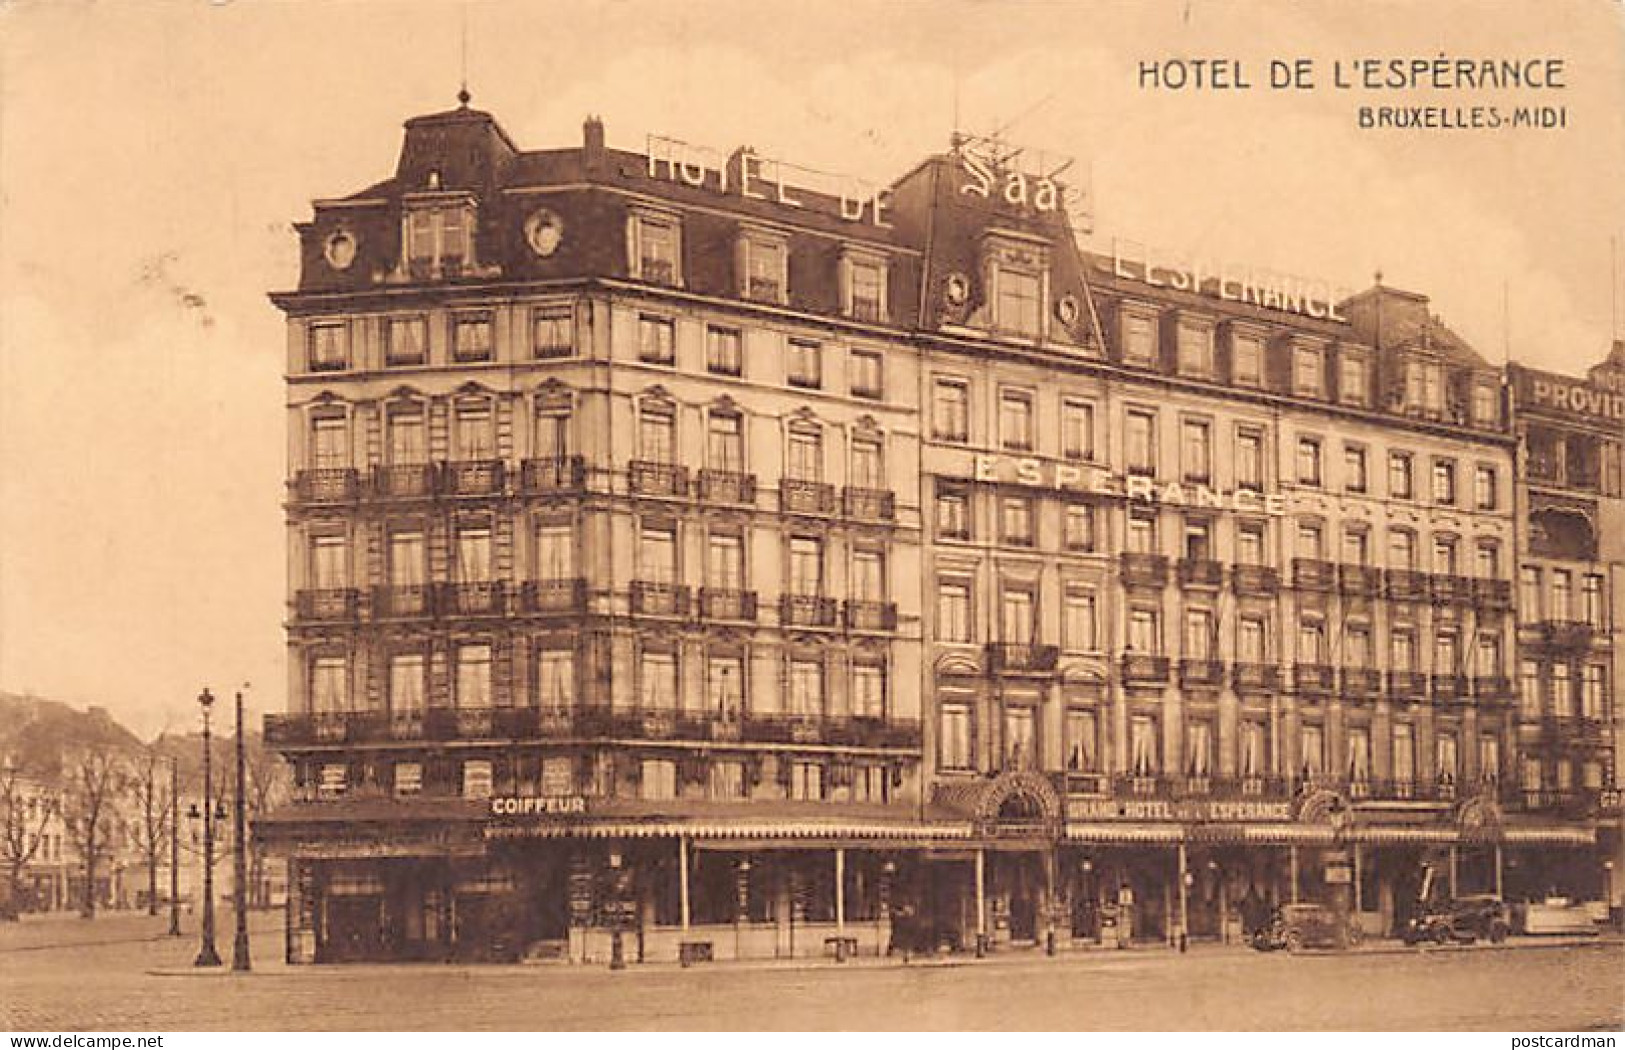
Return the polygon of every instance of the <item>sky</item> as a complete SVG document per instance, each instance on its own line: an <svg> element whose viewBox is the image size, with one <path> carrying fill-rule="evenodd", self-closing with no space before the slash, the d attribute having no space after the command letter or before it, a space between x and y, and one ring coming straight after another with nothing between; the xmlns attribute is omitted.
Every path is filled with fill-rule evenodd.
<svg viewBox="0 0 1625 1050"><path fill-rule="evenodd" d="M1615 241L1625 230L1625 52L1618 0L1499 2L947 2L537 2L0 0L0 689L104 706L142 734L193 726L200 687L224 693L249 683L250 710L279 710L285 695L283 321L265 295L297 282L295 222L310 217L310 200L349 194L391 174L407 117L453 107L461 78L523 149L578 145L585 115L602 115L611 145L640 151L651 133L720 149L749 144L770 157L886 183L945 145L955 126L1075 159L1069 175L1089 189L1092 247L1109 248L1114 237L1364 288L1373 278L1430 295L1440 316L1487 356L1577 373L1603 356L1619 325ZM1563 62L1561 89L1336 89L1332 62L1442 57ZM1566 124L1559 130L1372 130L1357 126L1359 105L1562 105ZM1161 90L1140 85L1141 63L1202 57L1240 62L1251 89ZM1270 90L1270 59L1311 61L1313 88Z"/></svg>

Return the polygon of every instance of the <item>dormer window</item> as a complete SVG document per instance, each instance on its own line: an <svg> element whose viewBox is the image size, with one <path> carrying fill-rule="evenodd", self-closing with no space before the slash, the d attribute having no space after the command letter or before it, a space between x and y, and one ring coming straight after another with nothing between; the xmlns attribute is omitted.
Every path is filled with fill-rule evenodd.
<svg viewBox="0 0 1625 1050"><path fill-rule="evenodd" d="M1264 340L1261 333L1249 329L1233 328L1231 334L1231 379L1237 386L1258 387L1262 385L1263 375Z"/></svg>
<svg viewBox="0 0 1625 1050"><path fill-rule="evenodd" d="M880 322L887 318L887 269L885 257L848 248L841 256L841 285L843 314L861 321Z"/></svg>
<svg viewBox="0 0 1625 1050"><path fill-rule="evenodd" d="M1021 336L1036 337L1040 334L1042 316L1041 293L1042 282L1038 274L1009 269L1001 269L997 278L996 327L1002 331Z"/></svg>
<svg viewBox="0 0 1625 1050"><path fill-rule="evenodd" d="M1154 365L1156 359L1157 325L1155 317L1150 314L1127 308L1120 313L1119 328L1119 337L1122 349L1122 356L1125 363L1146 366Z"/></svg>
<svg viewBox="0 0 1625 1050"><path fill-rule="evenodd" d="M1210 379L1213 374L1213 329L1210 323L1200 318L1179 318L1177 330L1177 367L1180 375Z"/></svg>
<svg viewBox="0 0 1625 1050"><path fill-rule="evenodd" d="M636 206L630 215L628 225L628 246L629 268L633 277L650 283L678 287L683 284L680 219L675 214Z"/></svg>
<svg viewBox="0 0 1625 1050"><path fill-rule="evenodd" d="M741 229L737 250L737 271L740 276L739 294L743 298L761 302L784 304L788 299L788 241L782 233L754 227Z"/></svg>
<svg viewBox="0 0 1625 1050"><path fill-rule="evenodd" d="M1001 334L1029 340L1040 340L1044 337L1048 280L1048 247L1045 242L1025 235L995 232L989 234L984 250L985 286L991 289L991 328Z"/></svg>
<svg viewBox="0 0 1625 1050"><path fill-rule="evenodd" d="M1475 425L1483 427L1494 427L1500 424L1500 410L1498 392L1492 384L1485 382L1477 382L1473 385L1472 406L1472 420Z"/></svg>
<svg viewBox="0 0 1625 1050"><path fill-rule="evenodd" d="M1323 378L1324 374L1322 350L1319 346L1297 345L1292 349L1293 375L1293 394L1303 397L1321 397L1323 393Z"/></svg>
<svg viewBox="0 0 1625 1050"><path fill-rule="evenodd" d="M1364 352L1351 347L1343 347L1339 352L1338 397L1343 404L1365 406L1369 403L1368 362Z"/></svg>
<svg viewBox="0 0 1625 1050"><path fill-rule="evenodd" d="M437 194L425 195L433 199L408 199L406 204L404 248L407 265L411 276L417 279L434 279L446 276L457 276L474 264L473 237L475 213L473 201L464 194Z"/></svg>
<svg viewBox="0 0 1625 1050"><path fill-rule="evenodd" d="M1405 362L1404 408L1407 412L1436 416L1442 414L1444 406L1444 378L1442 363L1418 357L1413 357Z"/></svg>

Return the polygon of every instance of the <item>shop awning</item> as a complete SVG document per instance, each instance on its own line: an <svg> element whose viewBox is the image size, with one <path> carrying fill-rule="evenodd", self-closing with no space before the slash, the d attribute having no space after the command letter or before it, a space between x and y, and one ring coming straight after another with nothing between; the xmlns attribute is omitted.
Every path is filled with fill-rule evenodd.
<svg viewBox="0 0 1625 1050"><path fill-rule="evenodd" d="M655 821L641 822L607 822L510 824L493 824L485 827L485 838L492 840L544 838L637 839L689 837L696 840L749 840L809 842L847 840L881 843L888 842L925 843L970 839L972 832L969 824L957 825L866 823L712 822Z"/></svg>
<svg viewBox="0 0 1625 1050"><path fill-rule="evenodd" d="M1176 824L1143 824L1119 823L1080 824L1074 823L1067 826L1065 836L1068 842L1148 844L1176 844L1183 840L1183 826Z"/></svg>
<svg viewBox="0 0 1625 1050"><path fill-rule="evenodd" d="M1546 827L1504 827L1502 840L1509 845L1543 844L1548 845L1593 846L1596 842L1595 829L1589 827L1567 826L1550 826Z"/></svg>
<svg viewBox="0 0 1625 1050"><path fill-rule="evenodd" d="M1350 842L1367 845L1449 844L1460 841L1461 836L1455 827L1368 826L1353 829L1346 835Z"/></svg>

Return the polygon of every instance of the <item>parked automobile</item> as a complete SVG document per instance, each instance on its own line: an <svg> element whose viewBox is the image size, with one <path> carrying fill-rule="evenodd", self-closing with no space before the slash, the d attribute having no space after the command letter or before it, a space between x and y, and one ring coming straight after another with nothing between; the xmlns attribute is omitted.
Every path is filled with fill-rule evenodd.
<svg viewBox="0 0 1625 1050"><path fill-rule="evenodd" d="M1431 943L1472 943L1481 938L1496 943L1503 942L1511 931L1511 925L1506 907L1501 900L1493 895L1475 895L1429 902L1420 905L1401 931L1402 940L1408 944Z"/></svg>
<svg viewBox="0 0 1625 1050"><path fill-rule="evenodd" d="M1355 919L1342 916L1326 905L1315 903L1285 904L1274 909L1269 919L1252 934L1251 944L1257 951L1283 950L1291 952L1314 947L1344 949L1358 944L1363 935Z"/></svg>

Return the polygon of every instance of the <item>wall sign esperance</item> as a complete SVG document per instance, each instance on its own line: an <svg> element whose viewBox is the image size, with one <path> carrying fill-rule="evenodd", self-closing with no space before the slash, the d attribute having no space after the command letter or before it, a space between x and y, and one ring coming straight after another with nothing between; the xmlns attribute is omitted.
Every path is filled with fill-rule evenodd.
<svg viewBox="0 0 1625 1050"><path fill-rule="evenodd" d="M1286 494L1243 488L1231 490L1217 489L1205 484L1179 483L1159 483L1153 478L1137 475L1119 475L1096 465L977 454L974 458L974 481L995 483L1003 482L1041 488L1068 489L1156 504L1283 516L1287 513Z"/></svg>

